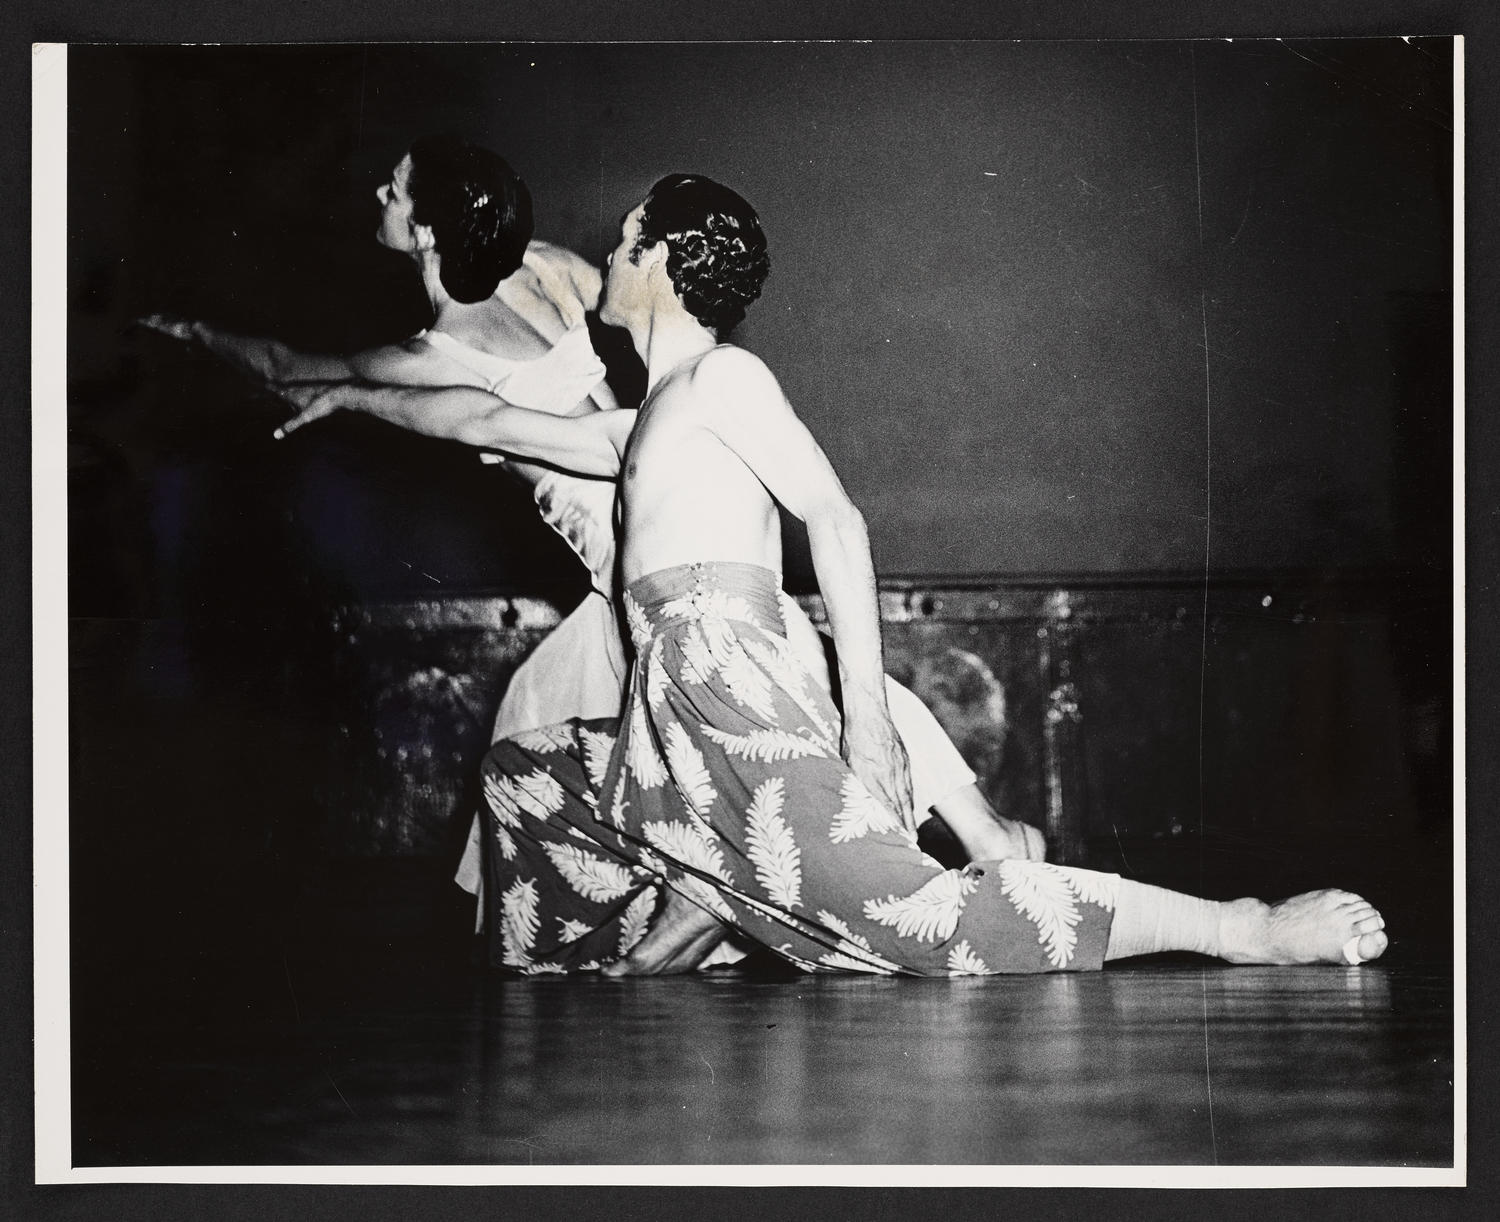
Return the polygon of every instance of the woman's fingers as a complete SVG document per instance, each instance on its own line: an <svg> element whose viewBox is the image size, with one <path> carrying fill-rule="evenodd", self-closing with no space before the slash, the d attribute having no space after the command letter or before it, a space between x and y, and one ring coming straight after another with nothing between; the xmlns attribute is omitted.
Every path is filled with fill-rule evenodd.
<svg viewBox="0 0 1500 1222"><path fill-rule="evenodd" d="M164 313L152 313L138 319L140 325L157 332L182 341L191 342L194 338L191 320Z"/></svg>

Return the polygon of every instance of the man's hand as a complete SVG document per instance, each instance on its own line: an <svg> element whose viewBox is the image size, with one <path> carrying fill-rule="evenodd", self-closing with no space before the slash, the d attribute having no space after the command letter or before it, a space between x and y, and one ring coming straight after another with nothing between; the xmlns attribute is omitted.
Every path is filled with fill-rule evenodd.
<svg viewBox="0 0 1500 1222"><path fill-rule="evenodd" d="M297 414L274 431L273 436L279 440L306 425L322 419L349 405L344 399L350 386L342 382L291 382L271 384L271 389L298 410Z"/></svg>
<svg viewBox="0 0 1500 1222"><path fill-rule="evenodd" d="M874 797L907 826L912 824L913 792L907 753L888 715L871 714L852 718L845 714L841 748L844 759Z"/></svg>

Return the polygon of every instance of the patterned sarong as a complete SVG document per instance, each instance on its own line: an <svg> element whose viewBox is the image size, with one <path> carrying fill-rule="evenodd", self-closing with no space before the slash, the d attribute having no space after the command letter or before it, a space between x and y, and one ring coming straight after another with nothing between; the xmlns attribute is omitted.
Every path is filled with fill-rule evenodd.
<svg viewBox="0 0 1500 1222"><path fill-rule="evenodd" d="M623 720L568 721L498 742L485 759L486 848L492 963L530 973L594 970L628 952L644 935L668 885L749 938L804 969L937 975L1096 969L1102 964L1113 912L1117 876L1019 860L974 863L962 870L946 869L918 849L914 835L871 794L839 756L839 716L827 693L811 679L783 636L777 575L757 566L707 562L662 570L634 582L623 596L635 655Z"/></svg>

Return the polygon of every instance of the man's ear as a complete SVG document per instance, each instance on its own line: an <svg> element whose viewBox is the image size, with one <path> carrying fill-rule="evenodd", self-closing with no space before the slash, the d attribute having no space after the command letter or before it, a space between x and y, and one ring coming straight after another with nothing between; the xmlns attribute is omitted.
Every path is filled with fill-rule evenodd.
<svg viewBox="0 0 1500 1222"><path fill-rule="evenodd" d="M661 240L651 246L644 249L639 260L641 266L648 268L655 264L659 264L665 267L668 253L668 248L665 240Z"/></svg>
<svg viewBox="0 0 1500 1222"><path fill-rule="evenodd" d="M435 249L435 241L431 227L426 225L414 224L411 229L416 247L419 251L426 251Z"/></svg>

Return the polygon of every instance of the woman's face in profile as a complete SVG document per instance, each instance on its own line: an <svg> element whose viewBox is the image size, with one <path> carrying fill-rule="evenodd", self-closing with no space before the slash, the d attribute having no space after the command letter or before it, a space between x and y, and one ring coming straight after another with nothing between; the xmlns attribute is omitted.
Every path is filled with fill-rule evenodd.
<svg viewBox="0 0 1500 1222"><path fill-rule="evenodd" d="M408 188L413 164L408 153L393 169L390 180L377 190L377 198L382 206L381 222L376 237L382 245L397 251L409 252L416 248L411 218L412 202Z"/></svg>

